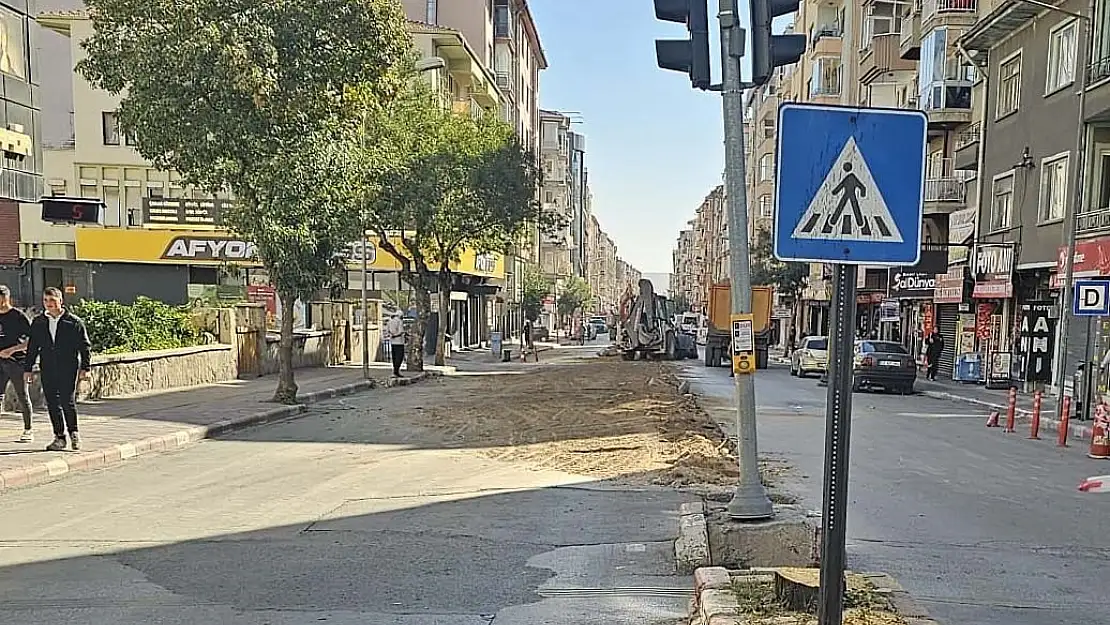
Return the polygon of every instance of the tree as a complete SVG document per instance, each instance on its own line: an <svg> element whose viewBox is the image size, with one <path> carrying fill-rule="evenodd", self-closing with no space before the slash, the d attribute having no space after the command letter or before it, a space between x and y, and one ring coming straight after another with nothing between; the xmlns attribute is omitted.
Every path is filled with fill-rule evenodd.
<svg viewBox="0 0 1110 625"><path fill-rule="evenodd" d="M766 230L759 230L756 237L755 244L751 246L751 281L753 285L774 286L781 296L792 301L797 299L805 287L809 272L809 264L796 262L781 262L773 256L773 243L770 232Z"/></svg>
<svg viewBox="0 0 1110 625"><path fill-rule="evenodd" d="M408 363L414 370L423 370L423 339L431 313L431 293L434 287L439 292L439 329L435 363L442 366L445 358L444 332L449 318L450 292L454 282L453 267L467 248L481 254L505 254L526 224L547 222L535 195L541 178L534 153L523 144L509 125L490 114L476 119L447 110L419 81L412 81L406 94L376 110L366 143L371 151L389 154L384 158L367 158L383 168L374 174L377 183L367 202L367 218L380 246L400 262L402 278L413 288L418 315L413 327Z"/></svg>
<svg viewBox="0 0 1110 625"><path fill-rule="evenodd" d="M527 319L534 322L540 317L543 306L543 300L552 293L553 286L550 280L534 269L528 269L524 276L523 285L522 305Z"/></svg>
<svg viewBox="0 0 1110 625"><path fill-rule="evenodd" d="M587 308L592 303L592 293L589 283L581 277L574 276L567 280L557 295L557 309L562 321L581 309Z"/></svg>
<svg viewBox="0 0 1110 625"><path fill-rule="evenodd" d="M392 97L403 83L412 49L401 4L391 0L211 0L86 0L95 33L81 44L89 55L76 68L93 86L123 97L117 114L121 132L134 141L140 154L160 168L179 172L188 183L211 192L231 191L239 205L225 216L228 227L254 244L286 311L291 311L297 298L312 295L330 282L343 250L357 237L356 222L342 207L349 206L358 183L350 174L350 138L358 131L367 103ZM274 401L295 403L297 390L292 369L292 314L283 315L279 355L280 375Z"/></svg>

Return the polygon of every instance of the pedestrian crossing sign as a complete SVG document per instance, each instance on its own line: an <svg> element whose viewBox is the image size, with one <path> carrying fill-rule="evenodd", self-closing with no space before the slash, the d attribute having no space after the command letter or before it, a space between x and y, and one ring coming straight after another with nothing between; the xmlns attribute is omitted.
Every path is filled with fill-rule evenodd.
<svg viewBox="0 0 1110 625"><path fill-rule="evenodd" d="M774 224L774 253L779 260L851 264L912 265L919 262L923 213L927 119L921 111L787 103L780 106Z"/></svg>

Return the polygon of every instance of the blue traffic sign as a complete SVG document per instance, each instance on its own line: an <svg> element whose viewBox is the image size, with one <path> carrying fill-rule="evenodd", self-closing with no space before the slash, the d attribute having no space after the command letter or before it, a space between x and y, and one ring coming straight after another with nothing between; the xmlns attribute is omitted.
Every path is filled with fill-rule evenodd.
<svg viewBox="0 0 1110 625"><path fill-rule="evenodd" d="M923 212L927 119L923 111L786 103L779 108L776 193L774 220L774 255L781 260L848 264L913 265L919 261Z"/></svg>
<svg viewBox="0 0 1110 625"><path fill-rule="evenodd" d="M1075 280L1074 285L1073 312L1074 316L1110 316L1110 280L1102 279L1090 279L1086 280Z"/></svg>

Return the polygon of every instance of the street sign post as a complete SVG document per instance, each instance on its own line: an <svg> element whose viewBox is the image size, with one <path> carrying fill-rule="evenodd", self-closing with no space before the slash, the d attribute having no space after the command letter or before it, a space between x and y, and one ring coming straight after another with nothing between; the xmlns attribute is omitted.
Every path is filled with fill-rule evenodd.
<svg viewBox="0 0 1110 625"><path fill-rule="evenodd" d="M1090 317L1105 316L1110 316L1110 280L1100 279L1074 280L1073 315Z"/></svg>
<svg viewBox="0 0 1110 625"><path fill-rule="evenodd" d="M786 103L779 108L778 159L774 221L774 255L784 261L834 263L828 383L822 522L823 551L821 559L818 625L841 625L843 616L847 494L855 340L857 271L860 264L893 266L914 265L920 260L927 120L924 112Z"/></svg>

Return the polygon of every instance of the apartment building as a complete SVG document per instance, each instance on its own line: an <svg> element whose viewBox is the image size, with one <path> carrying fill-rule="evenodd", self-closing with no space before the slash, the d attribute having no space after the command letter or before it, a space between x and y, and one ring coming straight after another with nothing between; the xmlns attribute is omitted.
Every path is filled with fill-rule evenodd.
<svg viewBox="0 0 1110 625"><path fill-rule="evenodd" d="M61 288L74 297L129 302L142 295L177 305L196 299L197 293L214 290L230 298L247 297L270 303L268 276L254 257L251 242L239 240L221 224L221 210L232 200L225 196L213 197L183 184L177 172L158 170L141 157L121 133L114 116L120 99L96 88L71 69L84 53L81 43L93 33L93 23L83 11L40 14L39 22L67 46L57 51L69 60L55 67L63 74L50 76L48 99L66 102L50 126L68 131L53 138L44 150L44 171L49 194L101 199L105 206L100 225L75 227L42 222L38 204L23 204L20 208L20 256L25 262L28 290L36 296L48 285ZM492 73L486 70L460 32L414 23L409 27L418 51L445 59L446 68L427 77L443 96L443 102L461 114L482 115L499 114L502 99ZM481 339L483 329L488 327L490 282L505 279L505 258L467 251L459 263L461 298L453 298L457 344L470 344ZM403 290L397 265L388 254L375 254L370 264L370 288L374 291ZM361 289L360 263L348 271L348 288Z"/></svg>
<svg viewBox="0 0 1110 625"><path fill-rule="evenodd" d="M43 189L42 115L40 103L44 100L41 85L41 69L38 47L41 31L33 16L34 3L8 2L0 10L0 32L3 52L0 56L0 73L3 77L2 106L0 110L0 152L4 152L0 164L0 284L9 285L18 303L30 303L33 298L26 290L27 277L20 265L19 245L20 235L19 202L38 202Z"/></svg>
<svg viewBox="0 0 1110 625"><path fill-rule="evenodd" d="M402 0L408 19L456 30L473 45L479 56L479 62L493 73L504 98L502 109L503 118L514 126L527 145L539 152L540 134L539 91L540 73L548 64L527 0L453 0L449 3L438 0ZM503 303L494 314L500 328L514 336L523 323L523 277L527 266L539 264L541 237L537 226L525 230L508 263L503 290L499 298Z"/></svg>
<svg viewBox="0 0 1110 625"><path fill-rule="evenodd" d="M675 248L672 253L672 271L669 288L669 293L672 298L682 298L691 306L691 310L699 311L705 302L701 302L702 290L699 285L696 259L697 251L695 245L695 232L692 228L680 231ZM690 221L691 227L695 222Z"/></svg>
<svg viewBox="0 0 1110 625"><path fill-rule="evenodd" d="M1057 321L1062 303L1063 273L1067 259L1065 243L1068 231L1074 226L1078 237L1073 269L1077 277L1110 275L1104 260L1110 252L1110 125L1101 120L1110 119L1110 7L1105 1L1069 0L1052 4L1072 13L1088 15L1094 5L1090 37L1077 17L1020 1L1006 0L980 9L977 21L962 36L960 43L977 64L981 106L977 113L981 132L977 138L967 137L959 158L969 161L974 156L979 173L974 256L968 273L973 285L962 301L984 322L974 349L990 356L991 375L1006 367L1021 370L1027 382L1051 383L1061 366L1069 376L1087 356L1098 362L1110 346L1109 320L1071 324L1067 353L1062 353ZM1076 93L1086 89L1085 115L1081 120ZM1079 159L1077 139L1081 134L1087 146ZM1106 378L1098 384L1105 391Z"/></svg>
<svg viewBox="0 0 1110 625"><path fill-rule="evenodd" d="M755 241L760 231L770 232L773 225L775 182L777 162L776 151L778 109L781 102L780 93L781 72L776 72L769 82L749 92L746 105L749 131L746 146L751 155L748 171L749 233L751 241Z"/></svg>
<svg viewBox="0 0 1110 625"><path fill-rule="evenodd" d="M556 232L541 234L540 257L541 272L553 279L574 276L585 277L588 259L586 249L588 205L590 196L587 177L585 136L572 131L572 119L567 115L554 111L541 111L541 134L540 155L544 177L541 200L544 211L559 217L565 225Z"/></svg>

